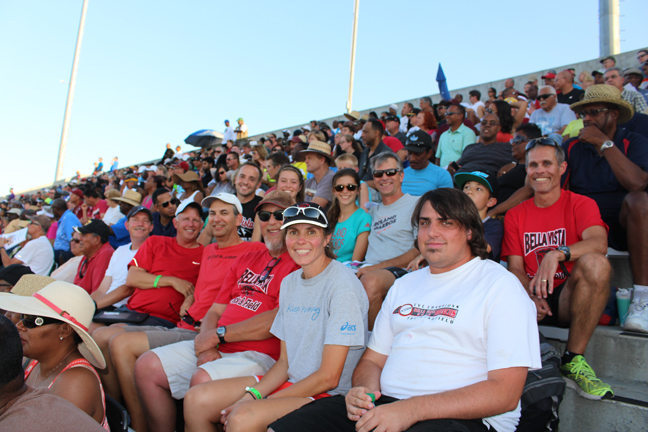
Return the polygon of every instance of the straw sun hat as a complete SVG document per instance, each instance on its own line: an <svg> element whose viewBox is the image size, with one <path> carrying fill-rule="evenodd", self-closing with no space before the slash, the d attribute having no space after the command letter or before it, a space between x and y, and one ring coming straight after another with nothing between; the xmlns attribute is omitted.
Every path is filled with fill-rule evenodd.
<svg viewBox="0 0 648 432"><path fill-rule="evenodd" d="M597 103L603 103L616 105L620 112L617 121L618 124L626 123L634 116L634 109L632 105L621 98L621 93L617 88L610 85L602 84L598 85L593 85L587 88L582 100L570 105L570 107L575 113L579 113L585 105Z"/></svg>
<svg viewBox="0 0 648 432"><path fill-rule="evenodd" d="M31 297L26 297L10 293L0 293L0 308L11 312L57 319L70 325L80 337L82 341L78 346L79 351L86 360L99 369L105 368L106 362L98 346L88 332L88 328L92 322L93 315L95 310L94 304L88 293L82 288L66 282L56 281L33 293Z"/></svg>
<svg viewBox="0 0 648 432"><path fill-rule="evenodd" d="M26 297L31 297L35 293L39 291L46 286L56 281L57 280L51 277L31 274L23 275L10 291L12 294Z"/></svg>

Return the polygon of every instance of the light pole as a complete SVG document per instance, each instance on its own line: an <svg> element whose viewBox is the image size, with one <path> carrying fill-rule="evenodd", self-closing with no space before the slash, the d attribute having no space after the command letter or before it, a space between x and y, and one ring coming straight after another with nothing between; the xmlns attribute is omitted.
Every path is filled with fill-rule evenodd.
<svg viewBox="0 0 648 432"><path fill-rule="evenodd" d="M78 64L80 53L88 4L88 0L84 0L82 10L81 17L77 39L68 93L62 131L55 175L55 182L62 179L62 174L66 147L69 122L74 94Z"/></svg>
<svg viewBox="0 0 648 432"><path fill-rule="evenodd" d="M352 109L352 103L353 87L354 77L355 57L357 34L357 30L359 7L359 0L355 0L354 17L351 54L350 71L350 75L349 90L347 104L347 113L350 113Z"/></svg>

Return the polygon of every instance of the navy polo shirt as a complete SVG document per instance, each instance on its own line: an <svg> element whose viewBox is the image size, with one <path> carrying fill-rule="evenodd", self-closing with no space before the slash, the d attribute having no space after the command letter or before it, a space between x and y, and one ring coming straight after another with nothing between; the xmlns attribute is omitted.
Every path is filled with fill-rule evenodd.
<svg viewBox="0 0 648 432"><path fill-rule="evenodd" d="M614 215L618 216L624 197L628 192L619 182L613 172L605 156L600 155L591 144L582 142L576 137L563 143L568 168L562 179L562 183L568 182L571 191L594 199L598 205L603 217ZM616 147L629 159L643 170L648 172L648 139L624 128L618 128L613 141Z"/></svg>
<svg viewBox="0 0 648 432"><path fill-rule="evenodd" d="M153 218L153 229L151 235L163 236L168 237L176 237L177 231L173 223L173 220L169 221L169 222L166 226L161 223L160 215L158 211L152 214Z"/></svg>

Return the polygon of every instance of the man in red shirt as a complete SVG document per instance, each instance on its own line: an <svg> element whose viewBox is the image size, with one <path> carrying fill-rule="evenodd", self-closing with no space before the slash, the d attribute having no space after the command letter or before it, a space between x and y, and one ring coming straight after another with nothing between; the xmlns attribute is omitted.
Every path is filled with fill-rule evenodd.
<svg viewBox="0 0 648 432"><path fill-rule="evenodd" d="M100 286L111 258L114 251L108 242L108 238L110 234L109 227L102 221L94 218L89 224L79 227L74 227L74 230L81 235L81 241L80 246L84 256L79 265L77 274L74 280L74 284L83 288L90 294L91 294Z"/></svg>
<svg viewBox="0 0 648 432"><path fill-rule="evenodd" d="M588 399L610 398L614 395L610 386L600 381L583 356L588 343L598 323L610 293L609 283L611 268L605 255L607 251L607 225L602 221L597 204L590 198L561 189L560 180L567 168L563 148L552 140L539 138L528 143L526 153L527 175L534 193L534 197L509 210L505 218L505 229L502 256L508 256L508 269L516 275L536 305L538 321L542 324L569 327L569 335L562 361L561 371L568 379L567 384Z"/></svg>
<svg viewBox="0 0 648 432"><path fill-rule="evenodd" d="M199 275L195 287L194 293L186 298L180 310L180 314L177 328L170 329L158 326L129 326L119 328L125 332L116 333L109 342L109 351L115 371L110 376L104 375L104 381L113 380L112 384L106 387L120 389L134 429L143 430L146 425L134 382L134 369L136 360L143 354L151 349L185 340L193 340L197 335L197 328L218 294L223 281L234 261L242 254L252 251L267 249L262 242L245 242L238 236L237 228L242 222L242 207L237 197L227 193L223 193L203 199L201 205L209 210L209 223L217 243L210 244L203 250Z"/></svg>
<svg viewBox="0 0 648 432"><path fill-rule="evenodd" d="M266 249L244 254L232 264L212 305L202 321L200 333L195 339L154 349L140 357L135 368L135 382L145 413L149 430L162 431L173 431L175 426L175 399L182 399L189 387L210 380L253 375L262 375L273 365L279 354L280 342L269 331L277 311L280 284L283 278L299 268L291 258L286 249L283 234L280 229L283 218L282 210L295 203L286 192L274 191L265 196L256 208Z"/></svg>
<svg viewBox="0 0 648 432"><path fill-rule="evenodd" d="M104 215L108 209L108 205L106 201L102 199L98 192L94 189L88 188L83 193L83 198L84 202L80 205L82 215L79 219L84 226L90 219L98 219L102 220Z"/></svg>

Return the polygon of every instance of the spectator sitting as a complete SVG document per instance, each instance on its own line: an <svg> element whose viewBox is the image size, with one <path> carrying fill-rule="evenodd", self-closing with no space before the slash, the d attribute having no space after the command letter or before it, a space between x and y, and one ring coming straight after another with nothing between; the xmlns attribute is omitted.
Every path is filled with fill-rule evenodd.
<svg viewBox="0 0 648 432"><path fill-rule="evenodd" d="M405 150L403 145L400 140L394 137L388 136L387 132L383 130L382 142L401 158L406 159L407 155L407 151Z"/></svg>
<svg viewBox="0 0 648 432"><path fill-rule="evenodd" d="M227 165L218 165L216 168L215 178L210 182L210 186L208 187L207 192L210 196L215 196L221 193L235 193L235 188L231 184L227 176Z"/></svg>
<svg viewBox="0 0 648 432"><path fill-rule="evenodd" d="M625 81L622 70L617 67L611 67L606 70L604 74L605 84L610 85L618 89L621 93L621 98L631 104L635 112L639 113L648 114L648 104L642 94L628 89L624 87Z"/></svg>
<svg viewBox="0 0 648 432"><path fill-rule="evenodd" d="M363 150L359 143L355 140L351 134L342 134L341 132L340 137L339 148L339 152L336 153L338 157L344 154L350 154L354 156L358 161L361 156Z"/></svg>
<svg viewBox="0 0 648 432"><path fill-rule="evenodd" d="M434 114L430 111L422 111L417 114L417 125L419 129L427 133L431 136L432 140L436 142L437 134L437 123ZM401 157L401 155L398 156Z"/></svg>
<svg viewBox="0 0 648 432"><path fill-rule="evenodd" d="M481 123L481 129L480 142L466 146L461 156L457 161L459 168L458 172L487 171L497 174L500 168L514 160L512 154L512 147L509 141L503 142L498 142L497 137L500 130L500 122L498 117L494 114L487 114L483 119ZM453 168L449 166L448 171L452 172Z"/></svg>
<svg viewBox="0 0 648 432"><path fill-rule="evenodd" d="M30 223L27 228L28 235L31 236L20 250L11 258L4 247L6 242L5 238L0 237L0 257L2 265L6 267L13 264L20 264L28 267L36 274L46 276L50 273L54 264L54 254L52 246L46 236L47 231L51 223L50 219L46 216L40 215L38 216L28 216Z"/></svg>
<svg viewBox="0 0 648 432"><path fill-rule="evenodd" d="M89 224L81 227L74 227L74 230L81 235L80 247L84 256L79 265L78 272L75 277L74 284L86 290L89 295L98 289L100 285L111 258L114 251L108 241L110 229L102 220L93 219Z"/></svg>
<svg viewBox="0 0 648 432"><path fill-rule="evenodd" d="M441 188L427 193L419 200L411 221L418 229L417 245L429 263L429 268L414 272L398 280L385 299L366 350L354 371L353 388L345 395L318 400L269 425L268 431L300 430L309 432L391 430L406 431L448 431L452 430L513 432L520 416L519 403L528 369L541 367L537 327L532 304L522 291L518 281L498 264L485 260L486 252L482 225L474 205L467 196L456 190ZM448 349L453 341L461 341L463 349ZM470 404L457 403L457 396Z"/></svg>
<svg viewBox="0 0 648 432"><path fill-rule="evenodd" d="M0 356L2 360L0 364L0 405L4 408L0 414L0 421L4 432L23 432L44 430L55 431L81 430L91 432L99 432L106 431L94 419L66 400L56 396L46 389L36 389L25 384L24 371L22 366L23 356L22 340L16 327L7 317L0 316Z"/></svg>
<svg viewBox="0 0 648 432"><path fill-rule="evenodd" d="M467 107L468 111L472 110L476 116L479 123L485 114L485 106L481 99L481 93L477 90L471 90L469 93L469 99L470 103Z"/></svg>
<svg viewBox="0 0 648 432"><path fill-rule="evenodd" d="M83 193L80 189L76 188L70 191L68 202L68 208L77 216L80 220L82 216L82 210L81 206L83 202Z"/></svg>
<svg viewBox="0 0 648 432"><path fill-rule="evenodd" d="M642 70L638 68L629 68L624 71L624 78L627 86L628 84L635 88L636 91L643 95L644 99L648 102L648 90L641 87L644 77Z"/></svg>
<svg viewBox="0 0 648 432"><path fill-rule="evenodd" d="M579 101L584 96L584 91L574 88L574 77L570 71L565 70L558 73L556 79L554 87L559 94L557 96L558 103L567 104L571 104Z"/></svg>
<svg viewBox="0 0 648 432"><path fill-rule="evenodd" d="M538 99L540 103L541 108L533 112L529 121L538 125L542 129L543 135L547 135L554 133L562 134L567 126L571 121L576 120L576 116L569 106L565 104L558 103L555 88L549 85L545 85L539 89Z"/></svg>
<svg viewBox="0 0 648 432"><path fill-rule="evenodd" d="M648 200L646 189L648 182L648 139L618 126L631 118L633 113L632 106L622 98L618 89L608 85L596 85L588 88L583 100L572 105L573 109L583 118L585 126L578 137L563 143L567 154L568 172L567 183L571 191L590 197L596 201L603 220L609 228L608 244L616 250L629 250L634 286L634 298L625 322L625 329L648 333L648 259L643 243L648 236L648 224L645 217Z"/></svg>
<svg viewBox="0 0 648 432"><path fill-rule="evenodd" d="M21 264L13 264L8 266L0 268L0 293L6 293L11 291L12 289L24 275L28 275L33 274L30 268Z"/></svg>
<svg viewBox="0 0 648 432"><path fill-rule="evenodd" d="M426 192L441 187L453 187L452 179L449 172L429 162L434 155L433 140L431 136L423 131L415 131L408 136L405 148L408 154L409 166L404 169L404 176L402 187L402 192L415 196L421 196Z"/></svg>
<svg viewBox="0 0 648 432"><path fill-rule="evenodd" d="M312 141L306 150L300 152L305 155L305 160L307 167L307 171L314 176L306 180L305 187L305 201L315 203L326 209L332 200L332 190L331 183L334 172L329 169L334 162L331 152L330 147L327 143L319 141Z"/></svg>
<svg viewBox="0 0 648 432"><path fill-rule="evenodd" d="M81 223L72 210L69 210L65 201L59 198L54 200L51 207L54 215L58 222L57 234L54 243L54 248L55 260L59 265L64 263L73 256L70 250L70 244L75 227L81 226Z"/></svg>
<svg viewBox="0 0 648 432"><path fill-rule="evenodd" d="M450 106L444 113L447 124L450 128L446 131L441 133L437 150L435 164L444 168L448 166L459 159L465 147L472 143L476 142L476 136L474 132L463 123L465 112L465 108L458 104Z"/></svg>
<svg viewBox="0 0 648 432"><path fill-rule="evenodd" d="M145 207L150 210L154 204L152 196L155 191L160 188L164 187L166 182L166 177L158 175L154 175L151 170L144 184L144 188L146 195L142 201L141 205Z"/></svg>
<svg viewBox="0 0 648 432"><path fill-rule="evenodd" d="M108 205L108 208L104 215L102 219L108 226L113 225L125 216L120 212L119 202L114 200L114 198L121 197L121 194L116 190L110 190L105 193L106 201Z"/></svg>
<svg viewBox="0 0 648 432"><path fill-rule="evenodd" d="M368 238L371 227L371 218L364 209L360 208L356 202L360 195L360 178L354 169L339 169L332 178L333 200L328 213L328 222L332 230L332 248L336 260L343 262L355 261L360 262L364 261L368 245Z"/></svg>
<svg viewBox="0 0 648 432"><path fill-rule="evenodd" d="M200 177L193 171L189 171L181 175L177 173L173 174L174 183L181 185L184 191L178 198L181 206L185 202L195 202L199 204L201 203L204 196L203 186Z"/></svg>
<svg viewBox="0 0 648 432"><path fill-rule="evenodd" d="M370 159L384 152L393 153L391 149L383 143L382 139L383 129L383 125L378 119L370 118L365 124L362 129L362 139L365 147L358 161L360 179L366 182L369 187L375 188L374 180L370 168Z"/></svg>
<svg viewBox="0 0 648 432"><path fill-rule="evenodd" d="M106 363L96 344L86 330L91 322L94 310L94 306L90 297L83 289L68 283L56 281L43 288L29 297L12 294L0 294L0 308L23 315L17 327L23 342L23 355L31 360L25 370L25 383L36 388L49 389L50 393L71 402L108 430L105 408L104 393L97 373L93 367L103 369Z"/></svg>
<svg viewBox="0 0 648 432"><path fill-rule="evenodd" d="M102 220L105 214L108 209L108 205L106 201L102 199L98 192L92 188L84 189L83 196L84 202L80 205L82 216L79 218L82 225L87 224L90 219L97 219Z"/></svg>
<svg viewBox="0 0 648 432"><path fill-rule="evenodd" d="M265 170L268 185L271 186L265 193L275 190L277 177L280 169L285 165L290 165L290 160L286 154L282 150L281 152L271 153L266 157Z"/></svg>
<svg viewBox="0 0 648 432"><path fill-rule="evenodd" d="M412 112L414 108L413 106L414 105L409 102L405 102L401 111L400 128L400 132L405 133L407 133L409 128L409 119L408 114Z"/></svg>
<svg viewBox="0 0 648 432"><path fill-rule="evenodd" d="M561 372L568 378L567 385L575 389L582 396L589 399L609 398L614 395L610 386L600 381L583 356L590 338L598 323L610 293L609 283L611 268L605 255L607 251L607 229L593 200L570 191L560 189L560 178L567 170L564 149L552 139L542 138L530 141L526 151L528 179L534 192L534 197L510 210L505 217L505 231L502 256L507 258L509 271L516 275L536 305L538 322L544 325L556 325L569 328L569 335L562 361Z"/></svg>
<svg viewBox="0 0 648 432"><path fill-rule="evenodd" d="M329 246L332 231L321 207L313 203L301 203L285 210L283 228L289 254L301 269L289 275L282 281L280 306L271 329L272 333L281 340L281 355L274 365L263 377L246 376L225 381L213 381L191 388L185 398L187 430L199 429L205 424L222 422L230 432L245 431L266 432L268 423L317 399L345 393L351 388L351 376L365 345L368 302L362 286L354 277L352 271L333 259ZM303 310L318 311L316 321L311 314L293 314L294 304L299 304ZM271 399L257 400L272 395Z"/></svg>
<svg viewBox="0 0 648 432"><path fill-rule="evenodd" d="M152 198L154 206L152 215L153 219L153 228L151 235L156 236L175 237L177 233L176 227L173 222L177 208L180 201L172 196L168 189L164 188L159 188L153 193Z"/></svg>
<svg viewBox="0 0 648 432"><path fill-rule="evenodd" d="M109 241L111 246L115 249L130 242L129 233L125 226L126 216L124 216L119 221L108 228L110 233ZM129 190L125 192L123 196L113 198L113 200L119 202L120 212L127 216L131 209L140 205L142 199L141 194L132 190Z"/></svg>
<svg viewBox="0 0 648 432"><path fill-rule="evenodd" d="M500 262L500 256L503 234L504 230L503 225L499 220L487 216L488 210L497 204L497 197L499 194L499 187L496 177L490 172L483 172L476 171L472 172L460 172L455 175L455 180L457 184L470 198L476 205L480 217L484 226L484 235L487 245L488 258L498 263Z"/></svg>
<svg viewBox="0 0 648 432"><path fill-rule="evenodd" d="M207 156L208 157L203 157L201 161L199 173L201 174L201 181L204 189L206 189L209 183L213 178L211 171L215 164L214 158Z"/></svg>
<svg viewBox="0 0 648 432"><path fill-rule="evenodd" d="M413 247L415 236L410 220L417 198L402 192L403 170L402 163L393 152L386 152L373 157L371 161L371 168L376 186L382 197L382 203L371 207L368 211L372 218L372 227L368 240L369 244L365 259L365 265L356 272L367 292L370 304L369 313L369 324L371 328L385 296L395 280L407 273L405 268L408 264L418 253Z"/></svg>
<svg viewBox="0 0 648 432"><path fill-rule="evenodd" d="M268 213L268 220L260 222L266 249L247 253L232 264L212 305L202 321L199 335L192 341L185 341L154 349L138 359L135 369L135 380L150 430L161 431L173 431L175 424L175 412L173 399L182 399L190 386L213 380L253 375L263 375L272 366L280 351L280 342L269 332L277 311L280 284L286 276L299 268L287 252L281 227L284 208L294 204L285 193L275 192L267 195L256 210Z"/></svg>
<svg viewBox="0 0 648 432"><path fill-rule="evenodd" d="M81 241L81 234L73 231L72 238L70 242L70 250L73 256L50 274L53 279L70 283L74 283L74 280L78 272L78 268L84 256L80 245Z"/></svg>
<svg viewBox="0 0 648 432"><path fill-rule="evenodd" d="M539 127L533 123L527 123L522 125L517 129L511 142L511 154L515 161L502 167L498 174L499 193L497 197L498 203L502 203L509 199L515 192L521 188L525 187L526 172L525 159L525 147L530 140L542 137L542 133Z"/></svg>
<svg viewBox="0 0 648 432"><path fill-rule="evenodd" d="M398 139L404 146L407 137L405 133L400 131L400 126L401 124L399 119L396 115L392 115L385 118L385 129L389 135Z"/></svg>

